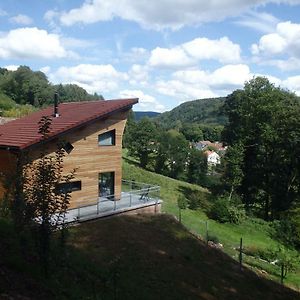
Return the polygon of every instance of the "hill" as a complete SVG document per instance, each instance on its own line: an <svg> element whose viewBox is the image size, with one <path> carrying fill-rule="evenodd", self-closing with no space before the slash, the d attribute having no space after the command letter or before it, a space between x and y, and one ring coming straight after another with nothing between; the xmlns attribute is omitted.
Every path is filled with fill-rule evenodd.
<svg viewBox="0 0 300 300"><path fill-rule="evenodd" d="M157 112L147 111L136 111L132 112L134 113L134 118L137 122L138 121L144 117L152 118L156 117L160 115L161 114Z"/></svg>
<svg viewBox="0 0 300 300"><path fill-rule="evenodd" d="M226 122L226 117L220 113L220 107L222 106L225 99L226 98L222 97L218 98L201 99L185 102L176 107L170 111L161 114L157 117L157 121L161 124L167 128L174 128L176 123L176 122L180 121L182 123L198 123L216 125L224 125Z"/></svg>
<svg viewBox="0 0 300 300"><path fill-rule="evenodd" d="M242 235L245 245L256 242L255 247L272 246L276 243L269 236L269 229L267 224L249 221L242 225L222 224L209 220L209 231L211 235L218 235L227 253L207 246L198 236L204 236L203 223L208 219L201 210L183 210L183 227L172 215L178 214L177 199L179 195L197 193L198 197L204 197L209 194L206 189L138 168L130 158L125 157L123 167L123 178L161 185L161 196L164 201L163 211L172 214L124 216L93 221L70 228L69 243L64 255L58 243L55 250L58 261L52 263L50 271L52 276L46 278L36 264L35 255L26 253L24 245L18 244L11 226L0 220L0 299L152 299L204 299L208 300L227 299L299 299L299 294L292 290L277 283L279 280L274 266L268 266L268 272L258 272L263 262L257 259L254 264L250 264L255 258L244 258L245 266L241 272L238 268L236 247ZM31 240L24 239L28 247ZM196 233L191 235L190 230ZM18 251L21 246L23 251Z"/></svg>
<svg viewBox="0 0 300 300"><path fill-rule="evenodd" d="M167 215L138 215L136 216L123 216L86 223L72 228L67 255L68 259L61 265L55 265L51 270L53 276L46 278L38 273L33 258L29 257L26 263L20 264L22 257L16 257L16 253L3 251L0 258L1 267L0 278L0 299L7 299L150 299L191 299L208 299L212 300L223 299L297 299L299 294L265 278L259 277L253 272L246 268L240 271L237 262L220 251L209 247L190 233L172 217ZM3 246L7 246L7 240L11 237L3 236L3 231L1 238L6 238ZM5 249L11 250L11 246Z"/></svg>

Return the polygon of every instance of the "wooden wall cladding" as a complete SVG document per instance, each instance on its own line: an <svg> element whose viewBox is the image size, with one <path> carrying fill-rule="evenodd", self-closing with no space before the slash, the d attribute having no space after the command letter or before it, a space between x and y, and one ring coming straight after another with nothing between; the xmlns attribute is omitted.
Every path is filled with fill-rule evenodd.
<svg viewBox="0 0 300 300"><path fill-rule="evenodd" d="M104 120L100 120L61 136L59 140L71 143L74 148L70 153L65 155L64 162L64 173L68 173L76 169L74 181L80 180L82 183L82 190L72 192L72 196L70 208L74 208L83 205L97 203L99 195L99 173L110 172L115 172L115 192L116 198L120 198L121 192L122 166L122 138L127 118L128 111L115 114ZM115 146L98 146L98 135L111 130L115 130L116 134L115 142ZM54 140L46 144L48 153L53 153L57 147L58 140ZM37 158L41 150L39 146L29 153L33 160Z"/></svg>

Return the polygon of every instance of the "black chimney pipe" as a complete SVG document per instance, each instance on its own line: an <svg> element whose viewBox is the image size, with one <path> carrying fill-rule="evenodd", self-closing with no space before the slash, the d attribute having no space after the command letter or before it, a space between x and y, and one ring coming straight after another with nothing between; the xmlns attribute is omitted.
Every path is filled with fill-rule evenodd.
<svg viewBox="0 0 300 300"><path fill-rule="evenodd" d="M53 116L55 117L59 117L58 108L58 93L55 93L54 96L54 112Z"/></svg>

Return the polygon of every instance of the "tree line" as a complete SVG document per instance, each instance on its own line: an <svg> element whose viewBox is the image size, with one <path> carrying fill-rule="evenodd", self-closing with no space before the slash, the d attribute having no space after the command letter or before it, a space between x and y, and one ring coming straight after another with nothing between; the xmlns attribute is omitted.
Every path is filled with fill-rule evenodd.
<svg viewBox="0 0 300 300"><path fill-rule="evenodd" d="M15 71L10 71L4 68L0 68L0 109L9 115L12 115L17 112L26 114L27 111L31 111L35 108L42 107L51 104L53 101L53 97L54 93L58 93L61 102L79 101L86 100L98 100L104 98L100 95L96 94L92 95L88 94L86 90L75 84L61 84L55 85L50 83L46 75L40 71L32 71L28 66L21 66Z"/></svg>
<svg viewBox="0 0 300 300"><path fill-rule="evenodd" d="M271 84L266 78L258 77L246 82L243 89L237 90L227 96L220 109L220 114L226 116L227 122L215 136L211 135L204 136L203 126L192 122L179 126L169 130L148 119L144 119L136 123L129 121L126 131L124 144L129 150L129 154L137 157L142 167L150 166L155 172L183 180L204 185L207 174L207 165L202 153L190 147L190 142L202 139L220 140L228 145L228 149L222 161L221 176L221 181L216 193L216 198L221 197L220 204L237 208L240 203L248 213L268 220L280 220L279 231L284 232L290 232L289 236L300 247L300 110L300 98L293 93Z"/></svg>

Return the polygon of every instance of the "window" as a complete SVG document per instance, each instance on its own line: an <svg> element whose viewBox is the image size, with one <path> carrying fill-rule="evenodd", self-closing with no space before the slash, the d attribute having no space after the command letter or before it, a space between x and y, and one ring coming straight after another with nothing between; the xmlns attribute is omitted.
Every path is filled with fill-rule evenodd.
<svg viewBox="0 0 300 300"><path fill-rule="evenodd" d="M115 130L111 130L111 131L106 132L102 134L98 135L98 145L101 146L110 146L115 145Z"/></svg>
<svg viewBox="0 0 300 300"><path fill-rule="evenodd" d="M64 193L76 191L81 190L81 181L73 181L75 182L62 183L58 184L57 189L56 187L56 192L59 193Z"/></svg>
<svg viewBox="0 0 300 300"><path fill-rule="evenodd" d="M69 142L64 142L62 143L62 147L69 155L71 152L74 148L74 146Z"/></svg>

